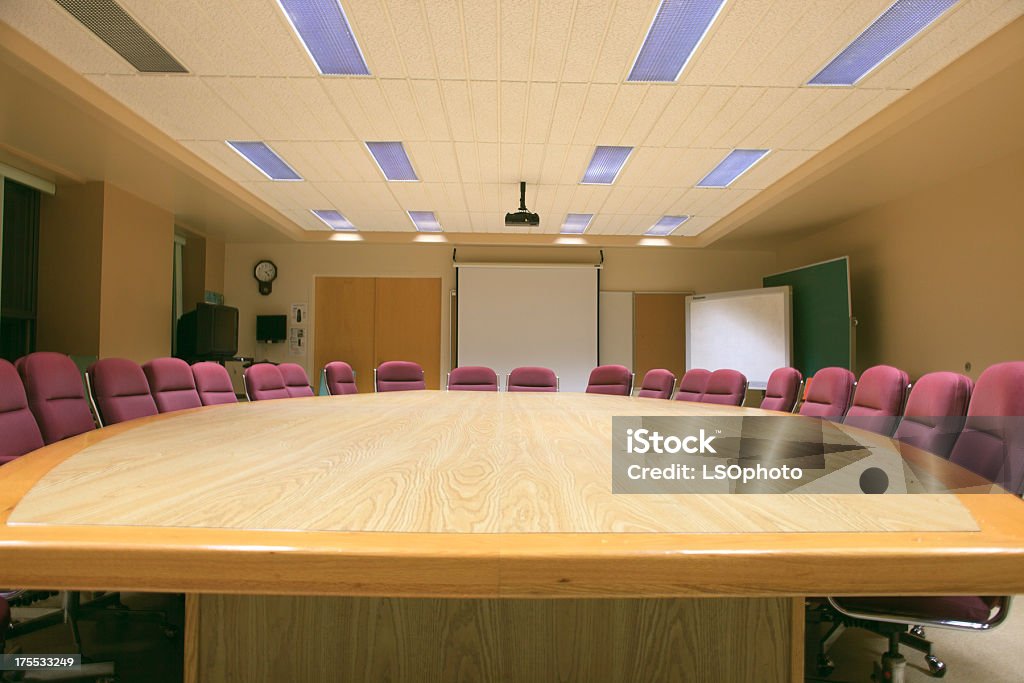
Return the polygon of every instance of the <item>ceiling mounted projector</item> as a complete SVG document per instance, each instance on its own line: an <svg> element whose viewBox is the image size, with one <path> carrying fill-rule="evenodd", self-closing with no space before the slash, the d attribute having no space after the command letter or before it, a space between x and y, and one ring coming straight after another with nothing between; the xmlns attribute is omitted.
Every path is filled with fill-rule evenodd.
<svg viewBox="0 0 1024 683"><path fill-rule="evenodd" d="M505 225L514 227L525 226L535 226L539 225L540 219L539 215L528 210L525 203L526 182L520 182L520 205L518 211L507 213L505 217Z"/></svg>

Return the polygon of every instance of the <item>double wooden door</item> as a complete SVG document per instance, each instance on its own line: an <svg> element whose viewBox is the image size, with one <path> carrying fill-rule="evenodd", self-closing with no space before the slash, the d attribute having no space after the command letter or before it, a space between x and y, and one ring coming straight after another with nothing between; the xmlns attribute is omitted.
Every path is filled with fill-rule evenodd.
<svg viewBox="0 0 1024 683"><path fill-rule="evenodd" d="M341 360L349 363L356 372L356 381L360 392L373 392L373 369L382 362L390 360L406 360L418 362L424 369L427 389L437 389L440 385L441 278L391 278L317 277L315 283L314 360L317 371L330 361Z"/></svg>

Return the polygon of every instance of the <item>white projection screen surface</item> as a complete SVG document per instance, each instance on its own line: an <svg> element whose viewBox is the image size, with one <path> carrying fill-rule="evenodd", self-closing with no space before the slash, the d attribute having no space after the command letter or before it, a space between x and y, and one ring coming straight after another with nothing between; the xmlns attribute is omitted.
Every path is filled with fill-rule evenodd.
<svg viewBox="0 0 1024 683"><path fill-rule="evenodd" d="M768 378L774 369L791 365L792 350L791 333L791 288L786 286L686 297L687 369L700 368L711 370L726 368L737 370L745 375L751 388L762 389L766 387Z"/></svg>
<svg viewBox="0 0 1024 683"><path fill-rule="evenodd" d="M598 360L598 268L591 266L478 266L460 265L458 273L457 361L460 366L490 366L503 378L512 369L522 366L545 366L557 372L561 391L584 391L590 374Z"/></svg>

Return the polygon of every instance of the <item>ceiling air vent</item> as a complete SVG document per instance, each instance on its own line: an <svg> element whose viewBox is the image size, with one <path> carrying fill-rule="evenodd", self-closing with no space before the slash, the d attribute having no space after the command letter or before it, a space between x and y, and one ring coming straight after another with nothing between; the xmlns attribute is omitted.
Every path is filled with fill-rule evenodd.
<svg viewBox="0 0 1024 683"><path fill-rule="evenodd" d="M56 2L105 43L114 50L140 72L151 73L188 73L187 69L171 55L120 6L111 0L56 0Z"/></svg>

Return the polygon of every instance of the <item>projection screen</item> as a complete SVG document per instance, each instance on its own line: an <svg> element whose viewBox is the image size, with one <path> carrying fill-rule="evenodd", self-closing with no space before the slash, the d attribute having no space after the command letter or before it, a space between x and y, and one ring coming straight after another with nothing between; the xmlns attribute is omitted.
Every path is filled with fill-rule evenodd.
<svg viewBox="0 0 1024 683"><path fill-rule="evenodd" d="M598 361L598 269L592 265L458 265L458 285L457 361L459 366L483 365L493 368L503 379L515 366L548 366L558 374L561 391L584 391L590 373Z"/></svg>

